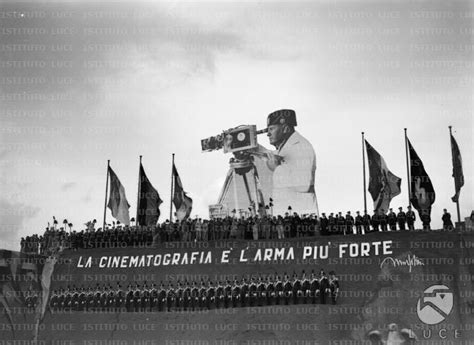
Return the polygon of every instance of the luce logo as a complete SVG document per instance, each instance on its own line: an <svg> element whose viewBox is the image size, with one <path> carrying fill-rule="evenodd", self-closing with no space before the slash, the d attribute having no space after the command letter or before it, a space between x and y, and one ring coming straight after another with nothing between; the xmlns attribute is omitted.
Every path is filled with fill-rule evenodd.
<svg viewBox="0 0 474 345"><path fill-rule="evenodd" d="M420 320L424 323L430 325L438 324L446 319L452 310L453 306L453 294L448 287L441 285L432 285L425 290L422 296L418 299L417 306L417 313Z"/></svg>

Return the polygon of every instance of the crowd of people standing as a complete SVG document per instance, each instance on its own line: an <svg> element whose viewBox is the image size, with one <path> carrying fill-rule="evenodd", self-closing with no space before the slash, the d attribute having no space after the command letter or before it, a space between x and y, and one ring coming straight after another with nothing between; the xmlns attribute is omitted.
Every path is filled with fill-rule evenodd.
<svg viewBox="0 0 474 345"><path fill-rule="evenodd" d="M235 239L256 240L281 239L299 237L308 237L333 235L366 234L373 232L415 230L415 223L417 219L414 211L408 205L406 213L401 206L396 214L391 207L388 212L375 212L371 215L357 211L354 217L349 210L344 216L341 212L327 214L322 213L320 218L314 215L305 215L301 216L296 213L288 213L284 216L274 216L228 217L212 219L191 218L181 221L166 221L155 226L125 226L119 223L114 223L103 228L96 229L96 220L87 223L87 228L80 231L67 230L63 227L59 228L57 223L47 227L43 235L32 235L21 239L21 252L47 255L68 248L73 250L91 248L109 248L137 246L149 246L161 243L178 241L187 242L226 240ZM454 229L450 214L445 209L442 217L444 230ZM424 222L423 229L430 230L429 223Z"/></svg>
<svg viewBox="0 0 474 345"><path fill-rule="evenodd" d="M336 304L339 293L339 280L334 271L327 274L322 269L318 275L313 270L310 275L304 272L299 276L295 273L290 277L287 273L264 276L243 277L238 279L214 282L210 280L192 281L178 281L175 285L169 281L166 285L162 282L157 286L154 282L148 286L148 282L129 284L127 290L123 291L119 282L115 288L106 285L86 288L71 286L54 290L49 301L49 306L52 312L65 311L152 312L159 311L188 311L225 308L250 307L274 305L305 304Z"/></svg>

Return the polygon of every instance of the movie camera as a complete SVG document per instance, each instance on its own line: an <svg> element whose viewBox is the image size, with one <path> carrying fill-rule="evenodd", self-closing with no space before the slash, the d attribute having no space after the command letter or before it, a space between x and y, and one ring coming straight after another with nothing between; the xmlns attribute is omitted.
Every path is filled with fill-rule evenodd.
<svg viewBox="0 0 474 345"><path fill-rule="evenodd" d="M254 163L254 156L265 155L257 150L258 146L257 135L266 133L269 129L257 130L256 125L242 125L226 130L221 134L201 140L201 144L202 152L209 152L223 149L223 153L233 153L234 157L229 160L229 170L227 174L226 181L219 198L218 204L222 204L229 190L230 185L233 181L235 187L236 179L236 175L242 176L249 202L249 208L254 215L258 214L265 215L265 210L263 196L259 181L256 167ZM251 189L247 176L249 173L254 186ZM238 205L236 205L235 209L239 209Z"/></svg>
<svg viewBox="0 0 474 345"><path fill-rule="evenodd" d="M257 136L259 134L267 133L267 129L259 130L256 129L256 125L242 125L226 130L221 134L204 139L201 140L201 147L203 152L208 152L223 149L224 153L236 153L246 151L252 151L258 147Z"/></svg>

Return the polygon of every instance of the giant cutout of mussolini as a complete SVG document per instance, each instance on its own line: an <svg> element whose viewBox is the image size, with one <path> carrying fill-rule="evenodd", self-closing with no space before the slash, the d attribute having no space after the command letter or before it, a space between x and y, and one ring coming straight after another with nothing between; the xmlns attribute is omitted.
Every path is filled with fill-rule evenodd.
<svg viewBox="0 0 474 345"><path fill-rule="evenodd" d="M319 215L314 183L315 183L316 157L314 149L311 143L294 129L297 124L295 111L288 109L282 109L273 112L267 117L268 136L270 144L275 146L276 150L271 151L259 145L259 151L264 154L264 159L268 167L273 173L273 183L272 196L274 205L273 210L273 215L283 215L288 211L288 207L291 206L292 212L296 212L301 215L304 214L315 214Z"/></svg>

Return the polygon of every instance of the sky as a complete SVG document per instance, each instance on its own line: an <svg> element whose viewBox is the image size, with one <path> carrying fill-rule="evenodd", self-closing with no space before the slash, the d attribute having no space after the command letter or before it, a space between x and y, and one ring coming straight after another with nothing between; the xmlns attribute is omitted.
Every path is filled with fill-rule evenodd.
<svg viewBox="0 0 474 345"><path fill-rule="evenodd" d="M448 125L452 126L462 154L465 182L460 198L461 215L468 216L473 208L473 141L473 8L469 1L390 1L238 2L131 2L66 2L61 4L44 2L0 2L0 248L19 249L20 237L42 232L54 216L61 222L65 218L79 231L88 220L103 221L107 159L125 187L132 217L136 209L139 155L143 155L143 164L149 178L163 200L160 222L169 216L171 156L175 152L175 162L185 189L194 200L192 216L208 217L208 206L216 202L227 172L229 156L221 152L201 153L200 140L241 124L255 124L260 129L265 127L267 114L281 108L295 109L298 121L297 130L313 144L317 156L316 189L320 213L363 210L362 159L361 132L384 158L390 170L402 179L402 193L391 201L394 208L408 205L404 134L404 127L437 192L432 211L433 227L441 227L442 208L447 208L456 219L456 206L451 200L454 190ZM262 145L270 147L266 135L257 138ZM107 222L113 221L107 209Z"/></svg>

